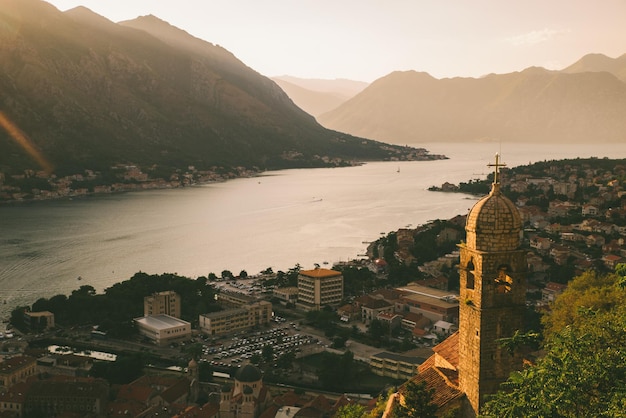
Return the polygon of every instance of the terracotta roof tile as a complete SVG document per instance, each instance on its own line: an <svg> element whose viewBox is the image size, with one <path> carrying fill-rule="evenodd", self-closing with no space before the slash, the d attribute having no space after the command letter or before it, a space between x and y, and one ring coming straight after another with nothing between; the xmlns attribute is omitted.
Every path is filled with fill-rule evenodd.
<svg viewBox="0 0 626 418"><path fill-rule="evenodd" d="M424 372L414 376L411 381L418 383L419 382L425 382L427 388L433 391L432 398L432 403L436 405L440 408L452 401L461 397L465 396L453 382L458 382L458 373L449 369L439 369L435 367L431 367L424 371Z"/></svg>
<svg viewBox="0 0 626 418"><path fill-rule="evenodd" d="M148 404L150 399L157 395L157 391L149 386L131 385L123 385L119 390L117 394L117 399L119 400L136 401L146 405Z"/></svg>
<svg viewBox="0 0 626 418"><path fill-rule="evenodd" d="M386 308L392 306L394 306L393 305L386 301L382 299L373 299L364 304L365 308L374 309Z"/></svg>
<svg viewBox="0 0 626 418"><path fill-rule="evenodd" d="M459 362L459 332L457 331L451 335L442 342L434 347L433 346L433 351L438 355L442 357L448 361L452 365L456 368L458 368Z"/></svg>
<svg viewBox="0 0 626 418"><path fill-rule="evenodd" d="M181 378L177 383L163 391L160 396L169 404L175 402L188 393L189 389L190 383L187 378Z"/></svg>
<svg viewBox="0 0 626 418"><path fill-rule="evenodd" d="M302 270L298 273L304 276L314 278L323 278L340 276L342 273L338 271L334 270L327 269L321 268L310 270Z"/></svg>
<svg viewBox="0 0 626 418"><path fill-rule="evenodd" d="M329 412L332 408L332 406L329 401L326 397L322 395L319 395L316 397L311 401L304 406L307 407L311 407L324 412Z"/></svg>
<svg viewBox="0 0 626 418"><path fill-rule="evenodd" d="M274 418L281 407L277 405L271 405L258 417L261 418Z"/></svg>

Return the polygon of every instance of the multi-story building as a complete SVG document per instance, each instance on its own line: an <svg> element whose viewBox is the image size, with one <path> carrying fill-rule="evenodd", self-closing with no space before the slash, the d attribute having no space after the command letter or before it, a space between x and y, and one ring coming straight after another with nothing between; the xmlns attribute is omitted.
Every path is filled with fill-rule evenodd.
<svg viewBox="0 0 626 418"><path fill-rule="evenodd" d="M33 382L27 393L24 405L24 416L61 416L65 414L76 416L104 416L109 398L109 383L103 379L83 378L72 378L72 380L44 380Z"/></svg>
<svg viewBox="0 0 626 418"><path fill-rule="evenodd" d="M392 314L394 311L394 305L384 300L380 299L374 299L372 298L361 306L361 316L362 322L368 325L382 313L387 313Z"/></svg>
<svg viewBox="0 0 626 418"><path fill-rule="evenodd" d="M302 309L307 310L319 310L326 305L333 306L337 306L343 299L343 275L338 271L320 268L312 270L304 270L299 272L298 281L298 299L297 306Z"/></svg>
<svg viewBox="0 0 626 418"><path fill-rule="evenodd" d="M395 303L395 312L402 314L409 312L418 313L422 314L433 322L444 320L458 325L459 311L458 295L452 293L414 284L410 284L399 289L403 292L403 296Z"/></svg>
<svg viewBox="0 0 626 418"><path fill-rule="evenodd" d="M10 387L19 382L24 382L30 377L36 375L36 358L24 355L21 355L3 360L0 364L0 385L5 388Z"/></svg>
<svg viewBox="0 0 626 418"><path fill-rule="evenodd" d="M298 288L294 286L290 287L280 288L273 290L273 297L280 299L284 303L290 303L294 304L297 302L298 294Z"/></svg>
<svg viewBox="0 0 626 418"><path fill-rule="evenodd" d="M248 295L241 292L224 290L221 290L216 296L217 303L224 308L238 308L244 305L256 302L259 298L252 296Z"/></svg>
<svg viewBox="0 0 626 418"><path fill-rule="evenodd" d="M414 356L403 355L387 352L383 352L372 355L370 358L370 370L374 373L380 376L385 376L400 380L407 380L413 377L417 372L418 366L426 360L422 358Z"/></svg>
<svg viewBox="0 0 626 418"><path fill-rule="evenodd" d="M165 314L140 317L134 320L140 334L160 346L168 345L174 342L186 341L191 338L191 323Z"/></svg>
<svg viewBox="0 0 626 418"><path fill-rule="evenodd" d="M220 335L252 328L252 327L269 323L272 317L272 304L267 301L254 301L236 308L199 315L199 326L202 331L209 335Z"/></svg>
<svg viewBox="0 0 626 418"><path fill-rule="evenodd" d="M144 297L144 316L157 315L164 314L172 317L179 318L181 317L181 300L179 295L173 291L165 291L163 292L155 293L149 296Z"/></svg>
<svg viewBox="0 0 626 418"><path fill-rule="evenodd" d="M33 312L26 310L28 311L24 311L24 315L23 317L25 326L29 331L38 332L43 331L47 329L51 329L55 327L55 322L54 313L47 311Z"/></svg>

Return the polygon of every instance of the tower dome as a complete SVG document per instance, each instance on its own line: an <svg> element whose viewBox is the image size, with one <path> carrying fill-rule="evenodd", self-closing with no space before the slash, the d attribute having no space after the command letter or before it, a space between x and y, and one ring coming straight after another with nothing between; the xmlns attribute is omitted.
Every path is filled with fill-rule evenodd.
<svg viewBox="0 0 626 418"><path fill-rule="evenodd" d="M234 377L237 381L244 383L251 383L259 381L262 379L262 374L260 370L256 367L250 364L248 364L243 367L237 371Z"/></svg>
<svg viewBox="0 0 626 418"><path fill-rule="evenodd" d="M489 166L495 166L494 181L490 194L477 202L470 211L466 223L467 247L480 251L511 251L519 248L522 228L522 222L519 212L513 203L500 192L499 175L499 170L504 164L499 163L499 155L496 153L496 163Z"/></svg>
<svg viewBox="0 0 626 418"><path fill-rule="evenodd" d="M466 221L467 246L480 251L511 251L519 248L522 225L520 213L511 201L500 193L499 184L494 183L490 194L477 202L470 211Z"/></svg>

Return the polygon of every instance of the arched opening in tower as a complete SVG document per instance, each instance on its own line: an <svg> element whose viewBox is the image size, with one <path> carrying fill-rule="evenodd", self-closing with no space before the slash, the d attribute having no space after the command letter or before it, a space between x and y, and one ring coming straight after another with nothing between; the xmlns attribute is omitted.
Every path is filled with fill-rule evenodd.
<svg viewBox="0 0 626 418"><path fill-rule="evenodd" d="M466 286L467 289L474 289L475 283L475 267L472 260L470 260L467 265L466 268L467 273Z"/></svg>
<svg viewBox="0 0 626 418"><path fill-rule="evenodd" d="M501 265L498 269L498 275L495 280L496 289L496 293L501 294L507 293L511 291L513 283L513 278L507 273L510 271L510 267L505 265Z"/></svg>

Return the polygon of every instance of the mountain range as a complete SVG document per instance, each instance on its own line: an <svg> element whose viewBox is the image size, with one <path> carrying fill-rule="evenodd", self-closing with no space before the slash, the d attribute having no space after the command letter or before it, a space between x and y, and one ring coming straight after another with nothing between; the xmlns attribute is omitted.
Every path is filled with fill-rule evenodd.
<svg viewBox="0 0 626 418"><path fill-rule="evenodd" d="M600 54L591 54L559 72L536 67L508 74L491 74L478 78L435 78L424 72L396 71L369 84L350 80L307 80L286 76L267 78L245 65L226 49L197 38L151 15L115 23L81 6L63 13L42 0L0 0L0 173L17 173L43 166L58 174L80 173L87 169L104 171L113 165L128 164L162 168L164 173L193 166L199 169L242 166L264 169L345 164L355 160L379 160L401 158L414 152L402 146L443 141L473 141L583 143L612 143L626 140L626 55L613 59Z"/></svg>
<svg viewBox="0 0 626 418"><path fill-rule="evenodd" d="M115 23L81 6L64 12L41 0L0 0L0 172L14 173L37 168L35 161L44 161L57 174L82 173L85 169L104 170L117 163L177 169L245 166L264 169L342 164L349 160L380 160L397 157L404 149L323 128L313 117L297 107L277 84L247 66L224 48L199 39L153 16Z"/></svg>
<svg viewBox="0 0 626 418"><path fill-rule="evenodd" d="M575 143L600 143L623 142L626 138L626 54L614 59L598 54L589 54L562 71L551 71L538 67L532 67L519 72L504 74L492 74L479 78L453 78L437 79L426 73L413 71L394 72L375 81L361 92L332 110L317 117L321 124L329 128L356 135L397 144L412 144L443 141L455 142L478 141Z"/></svg>
<svg viewBox="0 0 626 418"><path fill-rule="evenodd" d="M281 76L271 77L287 94L296 104L308 113L316 117L332 110L356 95L367 87L368 83L364 82L344 79L324 80L326 79L306 79L285 75Z"/></svg>

